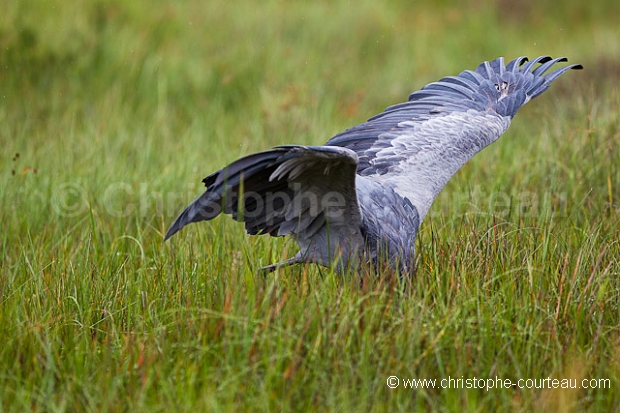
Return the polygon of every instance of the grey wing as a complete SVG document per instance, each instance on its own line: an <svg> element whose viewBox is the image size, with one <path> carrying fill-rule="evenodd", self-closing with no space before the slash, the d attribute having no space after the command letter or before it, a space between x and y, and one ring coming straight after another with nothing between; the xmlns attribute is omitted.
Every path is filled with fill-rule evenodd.
<svg viewBox="0 0 620 413"><path fill-rule="evenodd" d="M326 145L343 146L356 152L359 157L358 173L393 187L401 196L406 197L416 206L422 220L435 197L457 170L479 151L499 138L509 126L512 118L520 107L546 90L554 80L570 69L581 69L580 65L565 66L545 74L552 66L567 59L542 56L528 62L528 58L522 57L505 64L503 58L483 63L474 71L464 71L457 76L446 77L411 94L407 102L388 107L384 112L330 139Z"/></svg>
<svg viewBox="0 0 620 413"><path fill-rule="evenodd" d="M213 219L221 213L231 214L235 220L243 221L249 234L269 234L273 236L293 235L301 248L300 254L288 262L316 262L327 266L342 254L351 254L361 243L361 217L355 189L355 180L358 157L354 152L346 148L325 146L291 146L278 147L242 158L204 179L207 190L183 211L166 234L166 240L189 223Z"/></svg>

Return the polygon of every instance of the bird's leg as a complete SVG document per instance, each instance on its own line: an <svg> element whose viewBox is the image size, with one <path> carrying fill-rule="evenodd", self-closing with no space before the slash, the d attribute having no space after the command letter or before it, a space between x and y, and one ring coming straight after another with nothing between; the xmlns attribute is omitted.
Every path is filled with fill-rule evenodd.
<svg viewBox="0 0 620 413"><path fill-rule="evenodd" d="M299 259L296 257L294 257L287 260L269 265L258 269L257 274L265 275L266 274L273 272L278 269L282 267L288 266L300 263Z"/></svg>

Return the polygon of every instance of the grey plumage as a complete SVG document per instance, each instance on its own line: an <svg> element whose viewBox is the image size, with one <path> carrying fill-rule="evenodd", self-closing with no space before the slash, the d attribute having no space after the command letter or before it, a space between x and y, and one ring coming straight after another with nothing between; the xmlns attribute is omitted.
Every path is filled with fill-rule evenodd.
<svg viewBox="0 0 620 413"><path fill-rule="evenodd" d="M221 213L230 214L235 220L244 221L248 234L292 235L301 250L291 259L265 268L270 271L280 265L312 262L342 270L357 267L364 262L386 263L400 273L413 272L414 244L418 228L436 196L456 171L477 153L501 136L520 107L546 90L554 80L570 69L582 69L581 65L564 66L545 74L553 65L568 59L542 56L530 61L523 56L505 64L503 58L483 63L474 71L464 71L457 76L446 77L411 94L407 102L388 107L384 112L331 138L324 146L286 145L244 157L205 178L206 191L183 211L167 232L166 240L189 223L212 219Z"/></svg>

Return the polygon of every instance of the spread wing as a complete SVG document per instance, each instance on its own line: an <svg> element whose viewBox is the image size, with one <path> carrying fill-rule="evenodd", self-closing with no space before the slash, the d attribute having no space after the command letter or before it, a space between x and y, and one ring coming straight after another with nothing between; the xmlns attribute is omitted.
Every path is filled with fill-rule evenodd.
<svg viewBox="0 0 620 413"><path fill-rule="evenodd" d="M568 59L542 56L528 62L528 58L520 57L504 65L503 58L483 63L474 71L464 71L457 76L446 77L409 95L409 101L389 107L382 113L361 124L333 137L325 144L345 147L355 152L359 156L358 174L378 181L393 188L400 195L409 199L416 207L422 220L438 193L459 168L478 152L501 136L509 126L512 118L520 107L546 90L554 80L570 69L581 69L580 64L562 67L545 74L552 66Z"/></svg>
<svg viewBox="0 0 620 413"><path fill-rule="evenodd" d="M354 152L343 147L321 146L317 147L292 145L279 147L247 156L214 173L203 180L207 188L205 192L184 210L167 232L166 240L190 223L213 219L221 213L231 214L236 221L243 221L249 234L269 234L273 236L293 235L301 249L300 253L286 263L313 261L327 266L341 255L350 255L362 242L360 229L361 223L360 211L355 190L355 181L358 158Z"/></svg>
<svg viewBox="0 0 620 413"><path fill-rule="evenodd" d="M249 234L293 235L302 251L284 263L311 262L328 265L342 256L341 265L348 265L366 241L395 245L394 255L413 254L413 241L419 225L437 194L460 167L478 152L501 136L520 107L546 90L553 81L570 69L581 69L580 65L565 66L545 74L552 66L567 59L542 56L530 62L523 56L506 64L502 58L481 64L475 71L465 71L457 76L443 78L410 95L408 102L392 106L366 122L335 136L324 146L283 146L244 157L204 179L207 191L185 209L166 234L166 240L189 223L213 219L221 213L231 214L237 221L243 221ZM387 221L395 230L385 231ZM355 192L357 183L361 193Z"/></svg>

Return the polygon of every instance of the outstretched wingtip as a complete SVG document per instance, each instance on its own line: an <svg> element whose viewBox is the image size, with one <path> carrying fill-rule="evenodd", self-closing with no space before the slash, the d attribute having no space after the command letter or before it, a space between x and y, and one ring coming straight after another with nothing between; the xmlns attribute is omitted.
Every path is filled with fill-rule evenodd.
<svg viewBox="0 0 620 413"><path fill-rule="evenodd" d="M180 230L176 228L175 229L175 224L168 229L168 230L164 238L164 242L165 242L177 232Z"/></svg>
<svg viewBox="0 0 620 413"><path fill-rule="evenodd" d="M181 213L170 227L167 232L164 238L164 242L166 241L183 228L188 222L186 216L187 218L187 211L189 207Z"/></svg>

